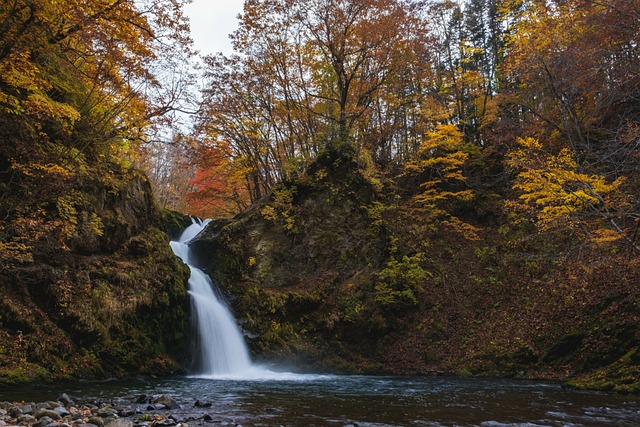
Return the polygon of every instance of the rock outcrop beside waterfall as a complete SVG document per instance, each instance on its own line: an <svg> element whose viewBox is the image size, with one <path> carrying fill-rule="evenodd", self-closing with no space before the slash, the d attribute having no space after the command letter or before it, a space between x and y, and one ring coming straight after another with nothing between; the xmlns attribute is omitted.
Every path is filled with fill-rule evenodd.
<svg viewBox="0 0 640 427"><path fill-rule="evenodd" d="M267 199L231 221L213 222L193 244L201 266L225 288L248 336L255 357L315 369L337 371L414 374L448 371L462 374L571 379L575 385L632 391L639 389L638 346L640 339L637 296L640 277L638 266L621 254L601 252L597 246L582 245L579 255L553 256L553 252L569 246L569 241L522 239L525 229L507 221L498 198L486 192L471 202L452 206L458 218L475 228L472 237L455 224L435 221L429 211L415 209L408 201L416 190L400 176L383 181L371 171L343 159L319 159L306 175L275 190Z"/></svg>
<svg viewBox="0 0 640 427"><path fill-rule="evenodd" d="M97 185L73 196L90 201L74 211L77 226L72 236L64 242L58 241L58 235L45 229L33 249L32 258L0 271L0 383L35 381L65 378L118 376L175 372L184 356L188 329L188 298L185 288L188 270L172 253L165 230L182 219L178 216L169 221L155 205L149 184L143 176L135 175L119 177L118 186ZM90 228L87 218L101 225L99 230Z"/></svg>

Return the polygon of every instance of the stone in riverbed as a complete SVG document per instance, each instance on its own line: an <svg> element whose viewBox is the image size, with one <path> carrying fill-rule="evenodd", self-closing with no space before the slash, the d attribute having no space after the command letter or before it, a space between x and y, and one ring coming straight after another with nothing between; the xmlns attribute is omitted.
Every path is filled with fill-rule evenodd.
<svg viewBox="0 0 640 427"><path fill-rule="evenodd" d="M44 427L48 425L53 422L53 419L51 417L47 416L42 416L37 422L32 425L32 427Z"/></svg>
<svg viewBox="0 0 640 427"><path fill-rule="evenodd" d="M7 411L7 415L12 418L16 418L21 415L22 415L22 410L20 407L16 406L11 406L5 411Z"/></svg>
<svg viewBox="0 0 640 427"><path fill-rule="evenodd" d="M87 420L87 423L95 425L98 427L104 427L104 421L101 417L97 416L93 416Z"/></svg>
<svg viewBox="0 0 640 427"><path fill-rule="evenodd" d="M26 404L21 407L21 409L23 414L25 414L32 415L34 412L33 406L30 404Z"/></svg>
<svg viewBox="0 0 640 427"><path fill-rule="evenodd" d="M194 404L195 407L198 407L207 408L212 406L212 403L210 402L203 402L199 400L196 400L196 402Z"/></svg>
<svg viewBox="0 0 640 427"><path fill-rule="evenodd" d="M53 409L53 410L58 413L61 417L64 417L70 415L70 412L64 407L62 406L60 406Z"/></svg>
<svg viewBox="0 0 640 427"><path fill-rule="evenodd" d="M53 410L47 409L40 409L34 414L35 418L39 419L39 420L44 417L49 417L53 420L59 420L63 417L57 412Z"/></svg>
<svg viewBox="0 0 640 427"><path fill-rule="evenodd" d="M23 425L32 424L36 421L36 419L33 415L27 414L23 414L17 418L17 421L18 423Z"/></svg>
<svg viewBox="0 0 640 427"><path fill-rule="evenodd" d="M119 418L120 419L115 419L109 423L105 423L105 427L133 427L133 421L129 419Z"/></svg>
<svg viewBox="0 0 640 427"><path fill-rule="evenodd" d="M109 407L104 407L99 409L97 413L99 417L105 418L117 416L117 412L118 412L115 408Z"/></svg>
<svg viewBox="0 0 640 427"><path fill-rule="evenodd" d="M172 398L169 396L163 395L165 396L161 396L154 400L154 404L159 405L164 405L165 408L170 410L176 409L180 409L180 405Z"/></svg>
<svg viewBox="0 0 640 427"><path fill-rule="evenodd" d="M57 399L64 407L75 405L75 403L69 395L65 393L64 393Z"/></svg>

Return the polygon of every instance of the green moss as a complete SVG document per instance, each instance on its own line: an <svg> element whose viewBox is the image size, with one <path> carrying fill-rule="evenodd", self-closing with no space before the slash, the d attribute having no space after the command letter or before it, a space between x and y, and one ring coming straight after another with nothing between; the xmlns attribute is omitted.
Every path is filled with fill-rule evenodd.
<svg viewBox="0 0 640 427"><path fill-rule="evenodd" d="M591 373L578 376L567 381L568 385L581 389L604 390L608 390L618 392L640 394L640 356L637 348L634 348L618 360L610 365Z"/></svg>

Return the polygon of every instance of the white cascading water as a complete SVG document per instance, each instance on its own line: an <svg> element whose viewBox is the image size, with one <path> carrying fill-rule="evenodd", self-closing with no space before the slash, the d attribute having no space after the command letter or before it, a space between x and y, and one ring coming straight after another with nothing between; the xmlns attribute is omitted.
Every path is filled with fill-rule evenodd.
<svg viewBox="0 0 640 427"><path fill-rule="evenodd" d="M171 246L175 254L179 257L189 266L191 274L188 284L197 331L197 351L196 360L200 370L199 375L215 377L228 376L245 376L255 369L252 364L242 334L231 312L215 293L211 280L205 273L191 264L188 242L204 229L208 222L194 219L192 224L185 229L178 241L172 241Z"/></svg>

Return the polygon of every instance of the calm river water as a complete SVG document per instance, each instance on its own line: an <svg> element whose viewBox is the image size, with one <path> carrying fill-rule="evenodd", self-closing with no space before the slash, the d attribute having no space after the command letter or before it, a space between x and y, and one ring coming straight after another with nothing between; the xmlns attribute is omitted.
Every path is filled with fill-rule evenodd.
<svg viewBox="0 0 640 427"><path fill-rule="evenodd" d="M33 400L38 401L56 399L62 391L74 396L101 398L119 403L132 402L140 395L170 395L182 405L183 409L171 412L184 415L208 413L211 417L210 426L240 424L247 426L341 426L348 425L373 426L595 426L640 427L640 397L571 390L552 383L448 377L387 377L279 374L261 379L230 379L178 378L165 380L87 383L68 384L63 387L41 386L0 391L0 400ZM212 406L206 409L194 408L195 400L211 402Z"/></svg>

